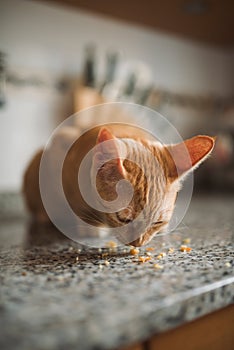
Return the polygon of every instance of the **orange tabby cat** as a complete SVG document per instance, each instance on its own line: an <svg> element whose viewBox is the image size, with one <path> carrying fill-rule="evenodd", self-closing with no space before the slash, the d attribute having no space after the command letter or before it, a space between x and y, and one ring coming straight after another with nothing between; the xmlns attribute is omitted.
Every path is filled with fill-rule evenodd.
<svg viewBox="0 0 234 350"><path fill-rule="evenodd" d="M123 243L140 247L150 241L155 234L165 229L170 221L173 211L177 194L180 188L182 179L202 162L211 153L216 139L208 136L196 136L180 144L164 146L157 142L147 133L140 129L129 126L117 124L110 124L103 127L97 127L88 131L78 138L78 130L74 127L67 127L60 131L53 141L48 152L52 152L48 172L51 178L56 171L56 156L68 141L75 140L74 144L69 150L64 162L62 175L63 189L68 202L75 213L84 221L93 226L103 226L112 228L119 227L126 227L125 231L122 230L118 237ZM78 183L77 176L81 162L85 156L95 145L99 145L86 167L87 173L85 186L91 197L93 203L98 202L96 191L105 202L106 209L117 197L116 187L120 180L128 180L133 187L133 195L129 205L115 212L97 210L89 205L82 197ZM24 182L24 193L27 205L34 218L40 222L49 220L41 199L39 185L39 169L42 150L33 159L25 173ZM54 214L61 218L63 214L60 210L59 201L54 204ZM142 219L137 224L137 228L133 225L141 214ZM108 147L104 147L105 141L109 141ZM190 156L186 157L185 148ZM115 159L104 162L111 157ZM50 188L51 192L57 189ZM54 187L52 182L49 187ZM122 149L126 157L123 157ZM152 156L156 161L152 162Z"/></svg>

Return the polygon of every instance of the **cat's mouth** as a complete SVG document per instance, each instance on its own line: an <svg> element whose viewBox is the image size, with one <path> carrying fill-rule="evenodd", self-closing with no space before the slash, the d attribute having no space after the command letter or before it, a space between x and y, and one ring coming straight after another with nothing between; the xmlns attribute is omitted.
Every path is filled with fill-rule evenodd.
<svg viewBox="0 0 234 350"><path fill-rule="evenodd" d="M127 243L126 244L138 247L142 246L150 242L155 235L160 232L167 228L168 222L161 221L157 221L159 222L154 223L146 232L142 234L138 237L137 238L132 240L131 242Z"/></svg>
<svg viewBox="0 0 234 350"><path fill-rule="evenodd" d="M111 227L119 227L120 229L118 233L116 234L116 238L121 242L126 245L130 245L138 247L142 246L148 243L154 236L156 234L160 232L167 226L168 222L159 219L158 221L152 222L147 225L145 219L137 219L137 217L133 217L133 213L125 210L124 212L122 211L116 212L113 216L109 216L107 225Z"/></svg>
<svg viewBox="0 0 234 350"><path fill-rule="evenodd" d="M146 244L151 241L151 240L157 232L153 232L153 234L148 234L147 232L143 234L138 238L134 240L127 244L135 247L140 247Z"/></svg>

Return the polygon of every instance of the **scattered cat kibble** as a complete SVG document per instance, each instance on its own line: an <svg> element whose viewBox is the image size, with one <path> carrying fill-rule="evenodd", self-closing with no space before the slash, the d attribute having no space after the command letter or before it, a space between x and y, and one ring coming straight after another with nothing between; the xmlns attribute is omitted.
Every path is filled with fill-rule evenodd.
<svg viewBox="0 0 234 350"><path fill-rule="evenodd" d="M147 246L146 251L151 252L149 251L154 251L156 249L153 247L148 247Z"/></svg>
<svg viewBox="0 0 234 350"><path fill-rule="evenodd" d="M186 245L181 245L180 250L180 251L185 252L189 252L193 249L191 247L187 247Z"/></svg>
<svg viewBox="0 0 234 350"><path fill-rule="evenodd" d="M173 253L174 251L174 247L173 249L172 247L168 249L168 253Z"/></svg>
<svg viewBox="0 0 234 350"><path fill-rule="evenodd" d="M139 262L144 263L152 259L151 258L151 257L146 256L148 257L146 257L143 256L139 257Z"/></svg>
<svg viewBox="0 0 234 350"><path fill-rule="evenodd" d="M183 243L186 244L187 244L191 243L191 239L189 238L185 238L184 240L183 238Z"/></svg>
<svg viewBox="0 0 234 350"><path fill-rule="evenodd" d="M158 270L163 269L163 266L158 264L154 264L154 268Z"/></svg>
<svg viewBox="0 0 234 350"><path fill-rule="evenodd" d="M130 251L130 254L133 255L138 255L140 251L138 249L134 248L133 247Z"/></svg>
<svg viewBox="0 0 234 350"><path fill-rule="evenodd" d="M113 241L110 241L106 243L106 247L109 248L116 248L117 247L117 243Z"/></svg>
<svg viewBox="0 0 234 350"><path fill-rule="evenodd" d="M76 258L76 262L79 261L79 257L77 255Z"/></svg>
<svg viewBox="0 0 234 350"><path fill-rule="evenodd" d="M159 259L161 259L165 257L166 255L166 253L165 252L161 252L157 257Z"/></svg>
<svg viewBox="0 0 234 350"><path fill-rule="evenodd" d="M104 264L107 266L111 265L109 264L111 263L107 260L105 260Z"/></svg>
<svg viewBox="0 0 234 350"><path fill-rule="evenodd" d="M231 263L230 262L226 262L225 265L227 267L231 267Z"/></svg>

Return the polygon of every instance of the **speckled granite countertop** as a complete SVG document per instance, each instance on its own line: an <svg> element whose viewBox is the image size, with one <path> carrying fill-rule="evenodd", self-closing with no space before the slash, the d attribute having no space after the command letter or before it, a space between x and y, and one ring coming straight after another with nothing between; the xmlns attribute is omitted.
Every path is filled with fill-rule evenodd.
<svg viewBox="0 0 234 350"><path fill-rule="evenodd" d="M150 247L154 246L156 250L150 251L152 259L144 263L139 263L138 258L121 249L116 251L88 252L80 251L76 244L60 237L56 243L49 243L48 238L57 233L45 228L27 227L25 220L3 220L0 227L0 243L1 247L0 264L1 273L0 302L0 348L5 350L10 349L32 349L37 350L72 349L111 349L143 340L156 333L176 327L234 302L234 263L233 259L234 223L234 199L230 197L208 198L194 198L182 225L176 232L156 238ZM189 253L180 252L180 246L185 238L191 238L189 245L192 249ZM146 248L142 248L139 256L146 256ZM156 257L162 252L167 253L161 260ZM154 267L157 262L162 268ZM170 254L168 248L175 248ZM41 238L46 236L46 242Z"/></svg>

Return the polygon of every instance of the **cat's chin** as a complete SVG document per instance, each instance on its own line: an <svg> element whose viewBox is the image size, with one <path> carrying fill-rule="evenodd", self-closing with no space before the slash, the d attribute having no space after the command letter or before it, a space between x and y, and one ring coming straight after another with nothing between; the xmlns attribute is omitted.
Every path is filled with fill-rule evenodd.
<svg viewBox="0 0 234 350"><path fill-rule="evenodd" d="M140 247L144 245L145 245L150 242L153 237L154 236L150 237L144 237L144 235L142 235L142 236L135 240L129 243L128 244L128 245L136 247Z"/></svg>
<svg viewBox="0 0 234 350"><path fill-rule="evenodd" d="M117 238L120 242L126 245L137 247L140 247L146 244L151 240L153 236L152 237L148 237L144 235L142 235L136 238L137 237L132 237L132 240L131 237L128 235L118 235Z"/></svg>
<svg viewBox="0 0 234 350"><path fill-rule="evenodd" d="M129 243L128 244L128 245L136 247L140 247L144 244L141 242L141 239L138 239L133 241Z"/></svg>

